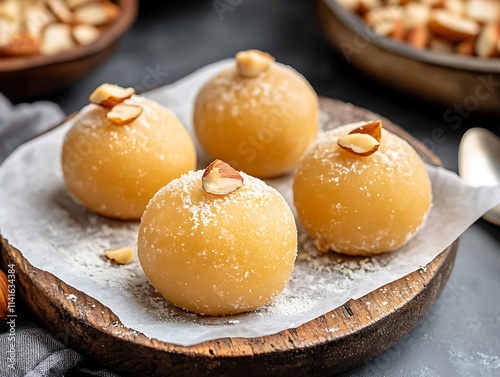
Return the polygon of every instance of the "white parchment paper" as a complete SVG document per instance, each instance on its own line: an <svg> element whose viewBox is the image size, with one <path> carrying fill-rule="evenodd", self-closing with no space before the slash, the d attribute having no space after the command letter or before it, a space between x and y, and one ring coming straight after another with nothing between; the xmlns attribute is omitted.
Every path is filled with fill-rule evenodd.
<svg viewBox="0 0 500 377"><path fill-rule="evenodd" d="M137 260L130 265L118 266L112 264L102 255L105 249L131 245L135 245L139 222L125 222L110 220L90 212L73 200L65 189L60 166L60 153L63 137L71 125L71 120L65 125L22 146L11 155L0 168L0 233L10 244L19 249L34 266L50 272L65 282L95 298L108 307L118 316L124 325L159 340L186 346L221 337L254 337L267 335L298 326L332 310L349 300L361 297L428 264L485 212L500 203L500 188L470 188L454 174L441 168L428 167L433 187L433 206L425 224L416 237L398 251L372 258L357 258L318 254L312 242L299 226L299 254L310 254L298 259L289 285L273 303L255 312L221 318L205 317L185 312L169 304L148 282ZM149 97L172 109L192 132L191 118L193 101L199 87L229 61L224 61L209 66L174 84L149 93ZM268 182L276 187L293 207L291 187L292 176ZM198 147L201 167L209 161ZM74 295L65 299L78 300Z"/></svg>

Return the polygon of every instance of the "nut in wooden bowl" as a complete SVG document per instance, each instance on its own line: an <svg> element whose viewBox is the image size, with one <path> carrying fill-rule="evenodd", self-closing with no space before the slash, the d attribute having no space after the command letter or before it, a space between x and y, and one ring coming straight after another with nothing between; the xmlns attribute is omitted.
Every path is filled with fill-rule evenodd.
<svg viewBox="0 0 500 377"><path fill-rule="evenodd" d="M362 0L315 0L317 17L326 36L333 46L351 65L377 81L402 94L443 107L443 120L453 126L472 113L500 116L500 92L497 88L500 84L500 42L499 38L500 16L500 0L429 0L395 1L389 0L365 1L363 7L358 7Z"/></svg>
<svg viewBox="0 0 500 377"><path fill-rule="evenodd" d="M33 0L28 2L16 0L0 0L0 90L11 99L16 101L32 99L61 87L84 76L105 60L116 47L118 40L133 22L137 14L138 0Z"/></svg>
<svg viewBox="0 0 500 377"><path fill-rule="evenodd" d="M390 37L399 42L405 42L416 48L426 48L436 51L454 53L485 58L490 58L498 56L498 45L500 41L500 3L496 0L406 0L399 1L336 0L346 9L355 13L369 25L377 34ZM475 44L471 43L481 35L481 41ZM468 41L467 48L463 45L463 41ZM451 46L447 49L442 48L444 44ZM424 37L428 32L430 36Z"/></svg>

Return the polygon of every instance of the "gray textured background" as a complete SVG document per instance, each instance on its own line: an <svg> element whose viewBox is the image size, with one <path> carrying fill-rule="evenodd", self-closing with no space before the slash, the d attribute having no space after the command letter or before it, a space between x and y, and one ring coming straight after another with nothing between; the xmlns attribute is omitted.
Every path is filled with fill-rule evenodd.
<svg viewBox="0 0 500 377"><path fill-rule="evenodd" d="M331 50L321 34L308 1L224 0L235 5L233 10L225 12L222 19L215 10L212 1L186 1L177 3L142 0L140 17L123 39L116 53L91 75L67 88L46 98L60 104L67 114L76 111L86 104L89 93L102 82L112 82L147 89L170 83L207 64L233 55L241 49L256 48L270 52L279 61L293 66L309 80L318 94L344 100L369 109L389 118L421 140L440 157L447 168L456 171L458 145L461 137L468 127L478 126L487 127L500 135L500 121L496 119L481 119L473 114L458 124L444 122L443 117L444 109L438 109L393 93L380 87L358 73ZM453 273L442 295L417 327L396 344L364 365L342 375L349 376L500 376L500 229L480 220L463 235ZM156 70L162 73L155 78L150 72ZM87 375L81 371L75 375Z"/></svg>

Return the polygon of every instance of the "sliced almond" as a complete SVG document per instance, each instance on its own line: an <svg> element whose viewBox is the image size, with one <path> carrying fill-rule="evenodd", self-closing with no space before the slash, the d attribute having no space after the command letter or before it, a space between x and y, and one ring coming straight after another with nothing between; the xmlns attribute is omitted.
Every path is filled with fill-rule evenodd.
<svg viewBox="0 0 500 377"><path fill-rule="evenodd" d="M466 16L474 20L483 24L496 23L499 19L500 6L497 0L469 0L466 5L465 10Z"/></svg>
<svg viewBox="0 0 500 377"><path fill-rule="evenodd" d="M356 133L343 136L338 139L337 144L343 149L353 154L360 156L368 156L372 154L378 150L380 143L372 136L368 134Z"/></svg>
<svg viewBox="0 0 500 377"><path fill-rule="evenodd" d="M371 26L375 31L379 28L386 28L382 26L380 26L389 23L393 25L395 21L401 19L403 14L403 8L399 6L387 6L385 7L381 7L375 8L369 11L365 16L367 24Z"/></svg>
<svg viewBox="0 0 500 377"><path fill-rule="evenodd" d="M104 253L106 257L107 258L113 262L117 264L127 264L132 262L134 258L134 249L131 247L124 247L122 248L106 250Z"/></svg>
<svg viewBox="0 0 500 377"><path fill-rule="evenodd" d="M367 134L373 137L376 141L380 142L381 138L382 128L380 119L376 121L373 121L367 122L359 127L351 131L349 134Z"/></svg>
<svg viewBox="0 0 500 377"><path fill-rule="evenodd" d="M94 42L99 38L100 34L99 29L92 25L88 24L81 24L73 27L72 33L74 38L78 44L83 45L88 45Z"/></svg>
<svg viewBox="0 0 500 377"><path fill-rule="evenodd" d="M385 21L384 22L380 22L372 26L373 30L378 34L382 36L389 36L393 34L396 26L396 21L389 22Z"/></svg>
<svg viewBox="0 0 500 377"><path fill-rule="evenodd" d="M406 36L406 41L412 46L417 49L423 49L427 46L429 38L428 28L422 25L421 26L417 26L409 30Z"/></svg>
<svg viewBox="0 0 500 377"><path fill-rule="evenodd" d="M113 3L106 1L101 1L97 2L93 2L77 7L74 11L74 17L76 22L80 23L84 23L91 24L97 26L103 25L108 23L112 21L118 17L119 13L119 7Z"/></svg>
<svg viewBox="0 0 500 377"><path fill-rule="evenodd" d="M0 49L4 47L9 45L13 40L15 36L20 34L20 25L18 22L8 19L4 18L0 18Z"/></svg>
<svg viewBox="0 0 500 377"><path fill-rule="evenodd" d="M100 105L106 107L112 107L118 104L131 97L136 91L132 88L124 88L117 85L109 84L105 83L100 86L90 95L89 100L92 103Z"/></svg>
<svg viewBox="0 0 500 377"><path fill-rule="evenodd" d="M484 58L491 58L499 55L498 42L500 38L499 31L499 26L495 24L487 24L482 30L475 44L475 51L478 56Z"/></svg>
<svg viewBox="0 0 500 377"><path fill-rule="evenodd" d="M53 14L59 22L66 23L71 23L73 19L73 15L70 10L65 3L61 0L44 0L47 7Z"/></svg>
<svg viewBox="0 0 500 377"><path fill-rule="evenodd" d="M25 12L25 27L27 32L35 38L39 40L42 38L43 30L47 25L55 21L55 16L50 12L44 6L39 3L37 3L26 7Z"/></svg>
<svg viewBox="0 0 500 377"><path fill-rule="evenodd" d="M463 0L446 0L444 7L444 8L452 13L457 14L455 15L463 16L465 12L465 4Z"/></svg>
<svg viewBox="0 0 500 377"><path fill-rule="evenodd" d="M202 187L205 192L216 195L226 195L237 190L243 186L243 177L233 168L228 164L220 160L214 160L206 169L202 178Z"/></svg>
<svg viewBox="0 0 500 377"><path fill-rule="evenodd" d="M404 24L407 29L411 29L417 27L424 26L422 25L427 25L430 15L430 8L427 6L420 3L410 3L404 7L403 15L402 17Z"/></svg>
<svg viewBox="0 0 500 377"><path fill-rule="evenodd" d="M55 23L47 26L44 30L41 49L42 54L49 55L53 55L73 48L75 44L72 38L71 33L71 28L69 25L60 23Z"/></svg>
<svg viewBox="0 0 500 377"><path fill-rule="evenodd" d="M445 40L453 43L460 42L466 39L477 36L480 30L479 24L475 21L463 18L447 11L441 10L434 11L429 22L429 28L434 35Z"/></svg>
<svg viewBox="0 0 500 377"><path fill-rule="evenodd" d="M21 22L22 16L21 7L22 3L20 1L16 0L5 0L7 1L0 2L0 17L5 18L9 20L17 22Z"/></svg>
<svg viewBox="0 0 500 377"><path fill-rule="evenodd" d="M125 125L131 123L141 115L143 110L140 106L122 103L120 103L112 108L107 114L107 119L111 122L116 125Z"/></svg>
<svg viewBox="0 0 500 377"><path fill-rule="evenodd" d="M257 76L261 73L269 69L271 65L275 60L270 54L263 52L259 50L248 50L246 51L242 51L236 54L235 58L236 60L237 70L240 75L246 77L253 77Z"/></svg>
<svg viewBox="0 0 500 377"><path fill-rule="evenodd" d="M0 55L7 56L27 56L37 54L40 52L40 45L32 36L24 34L20 34L12 37L11 41L6 45L0 48Z"/></svg>

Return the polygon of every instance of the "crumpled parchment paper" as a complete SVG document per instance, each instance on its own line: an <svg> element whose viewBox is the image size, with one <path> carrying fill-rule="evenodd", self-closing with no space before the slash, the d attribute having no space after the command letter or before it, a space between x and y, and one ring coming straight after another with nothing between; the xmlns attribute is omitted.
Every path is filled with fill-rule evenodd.
<svg viewBox="0 0 500 377"><path fill-rule="evenodd" d="M223 337L258 337L297 327L343 304L350 299L357 299L428 264L485 212L500 203L500 187L471 187L462 182L458 176L442 168L427 167L433 186L433 206L423 227L415 238L395 252L373 258L357 258L318 254L311 240L299 226L299 254L308 253L310 257L297 259L289 286L271 304L254 312L226 317L205 317L185 312L168 303L149 283L137 260L130 265L118 266L111 264L103 255L104 249L135 245L139 222L124 222L111 220L90 212L71 198L64 186L60 164L60 154L63 138L72 122L68 121L65 125L21 146L0 166L0 233L36 267L50 272L65 282L95 298L108 307L118 316L124 325L159 340L185 346ZM148 96L173 110L190 131L193 101L200 86L229 61L223 61L209 66L172 85L150 92ZM293 207L291 186L292 176L267 182L276 187ZM209 160L198 147L200 164L204 167ZM71 295L65 298L76 301L77 297Z"/></svg>

